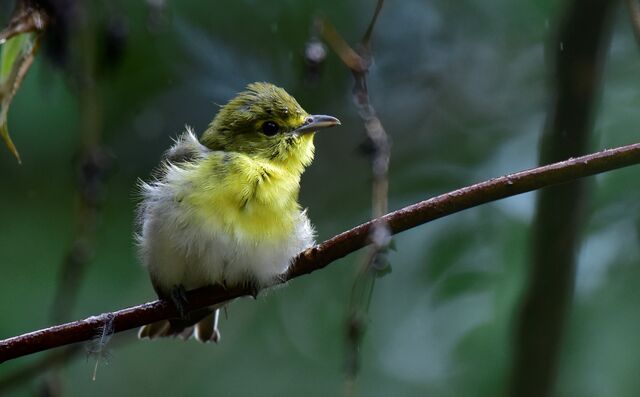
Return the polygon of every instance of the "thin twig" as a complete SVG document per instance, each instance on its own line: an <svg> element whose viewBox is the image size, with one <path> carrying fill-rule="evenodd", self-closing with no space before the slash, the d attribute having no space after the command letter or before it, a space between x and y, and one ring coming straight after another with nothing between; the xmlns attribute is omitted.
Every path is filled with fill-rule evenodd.
<svg viewBox="0 0 640 397"><path fill-rule="evenodd" d="M370 234L371 245L362 265L353 281L350 300L347 312L345 396L355 395L355 383L360 367L360 348L366 327L368 314L376 278L387 266L385 255L390 239L389 227L381 218L388 210L388 173L390 157L390 144L388 136L370 100L367 82L367 76L372 59L371 39L376 22L383 5L384 0L378 0L375 10L367 29L360 43L360 51L353 50L332 25L328 21L324 21L323 35L330 46L352 73L354 77L353 100L364 126L367 139L368 152L371 156L372 182L372 218L375 222Z"/></svg>
<svg viewBox="0 0 640 397"><path fill-rule="evenodd" d="M519 194L640 163L640 142L587 155L548 165L496 178L466 187L408 206L388 214L382 218L389 226L393 235L417 226L476 206ZM172 303L159 300L148 303L20 335L0 341L0 362L61 346L88 340L94 337L108 320L112 320L114 333L120 332L154 322L177 316L178 312ZM301 253L283 278L282 283L321 269L335 261L369 244L368 237L374 221L369 221L324 242ZM190 311L228 301L243 296L250 296L254 292L251 288L238 286L234 287L210 286L187 292L186 310Z"/></svg>
<svg viewBox="0 0 640 397"><path fill-rule="evenodd" d="M321 22L323 38L328 42L334 51L340 58L341 60L350 70L362 73L366 72L368 68L365 61L342 37L337 31L333 25L323 18Z"/></svg>
<svg viewBox="0 0 640 397"><path fill-rule="evenodd" d="M361 43L366 50L370 51L371 41L372 34L379 15L384 3L384 0L378 0L376 6L375 10L369 25L361 41Z"/></svg>

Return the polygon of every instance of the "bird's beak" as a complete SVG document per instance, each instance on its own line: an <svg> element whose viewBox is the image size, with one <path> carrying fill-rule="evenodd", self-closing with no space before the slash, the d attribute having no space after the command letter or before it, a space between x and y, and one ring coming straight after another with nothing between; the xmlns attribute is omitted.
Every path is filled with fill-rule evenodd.
<svg viewBox="0 0 640 397"><path fill-rule="evenodd" d="M303 134L318 131L316 130L333 127L342 124L337 118L331 116L325 115L309 115L305 120L304 124L292 132L300 135Z"/></svg>

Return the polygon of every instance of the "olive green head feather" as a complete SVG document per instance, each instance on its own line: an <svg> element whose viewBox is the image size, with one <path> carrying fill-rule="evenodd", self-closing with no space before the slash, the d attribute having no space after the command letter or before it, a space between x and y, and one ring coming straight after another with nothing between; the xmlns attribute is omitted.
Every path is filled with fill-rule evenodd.
<svg viewBox="0 0 640 397"><path fill-rule="evenodd" d="M233 151L272 160L287 161L296 159L306 165L310 162L313 156L312 133L319 129L338 125L339 121L331 116L310 115L300 106L296 100L283 89L269 83L257 82L248 85L246 89L222 107L201 138L201 143L212 150Z"/></svg>

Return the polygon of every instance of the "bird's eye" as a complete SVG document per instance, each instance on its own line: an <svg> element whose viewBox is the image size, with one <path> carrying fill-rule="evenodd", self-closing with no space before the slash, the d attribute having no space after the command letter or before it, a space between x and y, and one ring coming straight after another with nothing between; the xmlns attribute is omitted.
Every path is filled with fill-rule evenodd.
<svg viewBox="0 0 640 397"><path fill-rule="evenodd" d="M278 133L279 129L279 128L278 124L272 121L267 121L262 124L262 131L265 135L270 136L272 136Z"/></svg>

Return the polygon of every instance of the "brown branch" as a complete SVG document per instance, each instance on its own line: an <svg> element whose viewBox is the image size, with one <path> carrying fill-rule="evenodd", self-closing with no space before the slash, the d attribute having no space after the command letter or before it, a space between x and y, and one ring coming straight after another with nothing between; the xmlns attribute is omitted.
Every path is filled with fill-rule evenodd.
<svg viewBox="0 0 640 397"><path fill-rule="evenodd" d="M523 295L522 304L516 320L513 360L509 396L520 397L546 397L552 394L557 372L559 352L561 346L564 326L572 297L576 264L582 229L586 216L588 192L585 180L541 190L537 196L531 240L530 276ZM570 157L582 155L588 151L597 99L602 80L602 72L611 34L611 22L617 2L609 0L574 0L570 4L560 26L559 34L551 44L555 54L555 95L541 143L539 164L546 164Z"/></svg>
<svg viewBox="0 0 640 397"><path fill-rule="evenodd" d="M389 225L391 232L395 234L417 226L476 206L519 194L640 163L640 143L636 143L500 177L462 188L403 208L388 214L382 218ZM96 336L107 321L111 321L115 332L120 332L164 319L177 316L177 312L170 302L154 301L148 303L32 332L0 341L0 362L61 346L88 340ZM300 254L282 281L285 282L323 268L335 261L367 245L369 232L374 222L370 221L338 235ZM187 292L186 310L190 311L251 294L251 289L243 287L224 288L220 286L210 286Z"/></svg>
<svg viewBox="0 0 640 397"><path fill-rule="evenodd" d="M341 60L351 71L366 72L368 67L365 61L342 37L337 31L333 25L323 18L321 21L322 33L323 38L326 40Z"/></svg>

